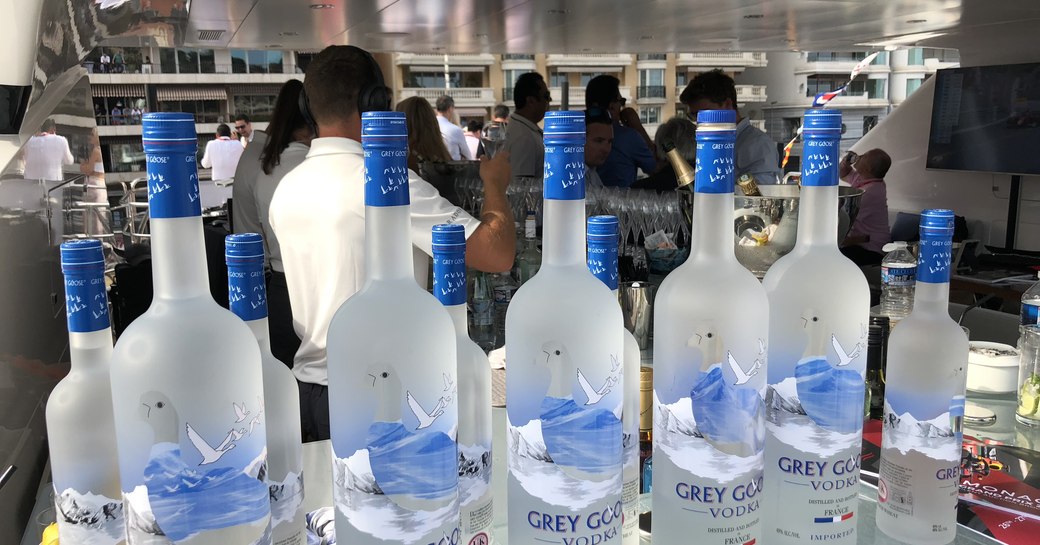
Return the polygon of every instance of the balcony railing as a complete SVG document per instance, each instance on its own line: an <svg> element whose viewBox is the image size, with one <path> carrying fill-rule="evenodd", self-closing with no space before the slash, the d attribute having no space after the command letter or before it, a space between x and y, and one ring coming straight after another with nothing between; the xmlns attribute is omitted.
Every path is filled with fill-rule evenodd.
<svg viewBox="0 0 1040 545"><path fill-rule="evenodd" d="M443 66L445 61L445 54L413 53L399 53L394 56L395 65L424 65ZM495 57L491 54L447 54L447 61L449 65L491 65L495 63Z"/></svg>
<svg viewBox="0 0 1040 545"><path fill-rule="evenodd" d="M534 61L535 56L532 54L502 54L502 60L505 61L511 60L526 61Z"/></svg>
<svg viewBox="0 0 1040 545"><path fill-rule="evenodd" d="M637 54L637 60L642 61L664 61L668 57L663 53L658 54Z"/></svg>
<svg viewBox="0 0 1040 545"><path fill-rule="evenodd" d="M457 106L489 106L494 105L495 101L494 90L490 88L453 88L449 89L439 88L403 88L400 92L400 99L411 98L409 97L418 96L426 99L432 103L436 101L441 96L446 94L452 97L455 101Z"/></svg>
<svg viewBox="0 0 1040 545"><path fill-rule="evenodd" d="M632 61L632 54L549 54L546 58L546 64L549 66L573 66L577 67L588 66L624 66L629 65Z"/></svg>
<svg viewBox="0 0 1040 545"><path fill-rule="evenodd" d="M762 102L767 101L766 86L762 85L736 85L738 103L739 102L743 103L750 102Z"/></svg>
<svg viewBox="0 0 1040 545"><path fill-rule="evenodd" d="M639 86L637 89L637 97L640 99L645 99L649 98L654 99L664 99L666 96L666 87L662 85L653 85L649 86Z"/></svg>
<svg viewBox="0 0 1040 545"><path fill-rule="evenodd" d="M676 61L678 66L731 67L763 67L767 65L766 53L757 52L700 52L696 53L682 53L678 55Z"/></svg>
<svg viewBox="0 0 1040 545"><path fill-rule="evenodd" d="M507 103L513 100L514 92L514 88L510 87L502 88L502 100Z"/></svg>

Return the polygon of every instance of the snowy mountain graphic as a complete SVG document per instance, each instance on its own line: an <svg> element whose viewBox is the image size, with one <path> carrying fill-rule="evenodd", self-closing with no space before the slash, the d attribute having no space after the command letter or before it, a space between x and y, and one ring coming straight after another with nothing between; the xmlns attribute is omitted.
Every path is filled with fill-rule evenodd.
<svg viewBox="0 0 1040 545"><path fill-rule="evenodd" d="M480 445L464 445L460 443L458 447L458 466L460 505L465 506L472 502L480 499L490 490L492 466L492 455L490 450Z"/></svg>
<svg viewBox="0 0 1040 545"><path fill-rule="evenodd" d="M289 472L283 482L269 481L269 496L272 514L271 525L273 526L293 520L304 499L304 484L303 475Z"/></svg>
<svg viewBox="0 0 1040 545"><path fill-rule="evenodd" d="M719 450L706 441L694 417L690 398L683 398L670 405L662 404L655 391L654 398L654 435L660 439L655 446L663 456L667 456L676 466L699 477L724 482L728 482L747 477L749 472L761 471L762 467L761 458L754 456L743 457L727 454Z"/></svg>
<svg viewBox="0 0 1040 545"><path fill-rule="evenodd" d="M779 383L767 386L766 399L766 426L769 433L775 438L785 444L800 451L824 457L832 456L859 443L860 438L858 429L847 433L839 433L822 428L806 413L798 396L797 381L796 377L790 377Z"/></svg>
<svg viewBox="0 0 1040 545"><path fill-rule="evenodd" d="M950 412L945 412L929 420L918 420L908 412L896 415L891 406L886 402L883 422L882 449L896 449L905 454L915 451L933 459L956 461L960 459L961 451L961 442L953 430Z"/></svg>
<svg viewBox="0 0 1040 545"><path fill-rule="evenodd" d="M80 493L71 488L67 488L59 494L55 501L62 535L66 540L75 543L90 543L100 545L115 545L124 539L124 527L125 521L122 501L91 493Z"/></svg>

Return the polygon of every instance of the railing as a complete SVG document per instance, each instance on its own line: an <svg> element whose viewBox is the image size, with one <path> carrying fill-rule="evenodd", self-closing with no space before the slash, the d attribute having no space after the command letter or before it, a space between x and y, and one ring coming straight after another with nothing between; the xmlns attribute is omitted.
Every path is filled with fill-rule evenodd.
<svg viewBox="0 0 1040 545"><path fill-rule="evenodd" d="M654 85L650 86L639 86L637 89L637 95L638 99L653 98L665 99L666 95L666 87L662 85Z"/></svg>
<svg viewBox="0 0 1040 545"><path fill-rule="evenodd" d="M417 96L427 99L432 103L442 96L446 94L450 96L457 101L477 101L491 103L495 102L494 90L489 88L453 88L449 89L439 88L403 88L400 93L401 99Z"/></svg>
<svg viewBox="0 0 1040 545"><path fill-rule="evenodd" d="M642 61L647 60L652 60L661 61L666 60L667 57L666 54L660 53L662 54L638 54L636 59Z"/></svg>
<svg viewBox="0 0 1040 545"><path fill-rule="evenodd" d="M236 66L241 67L240 65L221 63L200 63L195 71L181 70L179 66L176 71L164 71L162 65L156 62L146 65L138 64L110 65L106 70L102 69L100 63L90 61L86 61L81 64L87 69L88 73L109 75L128 74L177 75L217 74L239 74L243 75L254 74L274 74L303 73L299 70L289 71L284 63L275 70L261 71L250 71L249 65L245 66L245 71L235 71Z"/></svg>
<svg viewBox="0 0 1040 545"><path fill-rule="evenodd" d="M676 60L678 65L707 65L712 66L716 65L733 66L755 66L759 67L767 65L767 59L765 53L757 52L699 52L697 53L682 53L678 55Z"/></svg>
<svg viewBox="0 0 1040 545"><path fill-rule="evenodd" d="M533 54L502 54L502 61L511 60L524 60L533 61L535 57Z"/></svg>
<svg viewBox="0 0 1040 545"><path fill-rule="evenodd" d="M761 102L767 100L766 91L766 86L758 85L736 85L738 103L739 102Z"/></svg>
<svg viewBox="0 0 1040 545"><path fill-rule="evenodd" d="M503 101L508 102L513 100L514 94L514 88L510 87L506 87L502 89L502 93Z"/></svg>

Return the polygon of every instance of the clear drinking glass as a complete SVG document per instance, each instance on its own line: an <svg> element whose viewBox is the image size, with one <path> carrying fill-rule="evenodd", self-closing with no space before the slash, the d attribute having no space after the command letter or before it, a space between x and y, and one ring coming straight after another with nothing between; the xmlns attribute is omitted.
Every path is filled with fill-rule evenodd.
<svg viewBox="0 0 1040 545"><path fill-rule="evenodd" d="M1021 357L1019 367L1018 392L1018 406L1016 412L1016 418L1019 422L1032 426L1040 426L1040 325L1022 326L1019 344Z"/></svg>
<svg viewBox="0 0 1040 545"><path fill-rule="evenodd" d="M490 122L481 130L481 138L486 155L491 159L500 150L505 143L506 133L504 124L500 122Z"/></svg>

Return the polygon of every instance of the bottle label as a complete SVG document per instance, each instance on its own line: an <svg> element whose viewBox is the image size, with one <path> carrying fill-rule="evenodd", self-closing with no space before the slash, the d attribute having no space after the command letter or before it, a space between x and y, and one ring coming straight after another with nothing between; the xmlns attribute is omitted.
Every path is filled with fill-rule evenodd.
<svg viewBox="0 0 1040 545"><path fill-rule="evenodd" d="M802 173L801 186L838 186L838 174L837 169L840 139L830 138L818 138L805 137L803 142Z"/></svg>
<svg viewBox="0 0 1040 545"><path fill-rule="evenodd" d="M146 155L149 213L151 219L162 219L201 216L201 202L195 153L170 153L168 154L152 154Z"/></svg>
<svg viewBox="0 0 1040 545"><path fill-rule="evenodd" d="M232 266L228 268L228 290L230 310L245 321L251 321L268 317L268 306L266 295L265 275L262 266L240 267Z"/></svg>
<svg viewBox="0 0 1040 545"><path fill-rule="evenodd" d="M430 384L412 375L401 374L392 362L378 361L356 372L356 378L344 393L358 398L358 412L338 423L333 446L334 502L338 519L349 522L346 528L337 528L337 539L344 543L380 540L396 543L429 543L421 539L434 534L447 543L460 543L461 537L458 501L459 469L458 448L455 440L457 429L457 390L454 370L442 374L443 383Z"/></svg>
<svg viewBox="0 0 1040 545"><path fill-rule="evenodd" d="M586 167L584 161L584 142L579 142L571 145L545 145L543 178L544 182L544 198L559 200L585 200L585 181Z"/></svg>
<svg viewBox="0 0 1040 545"><path fill-rule="evenodd" d="M654 407L654 513L677 521L654 533L668 543L679 543L681 536L695 528L711 537L707 544L750 543L759 539L763 482L763 450L765 442L764 403L759 390L765 386L766 342L757 338L758 353L748 350L741 352L755 357L742 356L723 344L718 326L712 320L704 320L696 326L684 344L691 349L692 360L675 366L673 372L655 369Z"/></svg>
<svg viewBox="0 0 1040 545"><path fill-rule="evenodd" d="M1021 325L1036 325L1040 324L1040 306L1034 303L1023 303L1021 306Z"/></svg>
<svg viewBox="0 0 1040 545"><path fill-rule="evenodd" d="M306 545L306 539L303 532L304 514L302 510L304 495L304 477L301 469L300 473L289 472L281 482L269 478L268 484L271 507L271 524L274 537L272 545Z"/></svg>
<svg viewBox="0 0 1040 545"><path fill-rule="evenodd" d="M590 272L600 280L611 290L618 290L618 270L617 259L618 249L616 245L601 245L589 244L587 251L587 265Z"/></svg>
<svg viewBox="0 0 1040 545"><path fill-rule="evenodd" d="M494 521L493 491L491 487L492 465L492 446L489 436L487 444L465 445L459 442L459 484L463 539L459 545L473 543L490 545L489 537Z"/></svg>
<svg viewBox="0 0 1040 545"><path fill-rule="evenodd" d="M731 132L729 138L719 137L712 134L710 139L698 134L696 146L697 152L695 171L695 192L699 193L732 194L734 190L734 155L735 143Z"/></svg>
<svg viewBox="0 0 1040 545"><path fill-rule="evenodd" d="M80 492L70 487L59 492L56 482L54 491L55 513L61 537L72 543L89 543L99 545L115 545L124 543L125 535L125 520L122 500L90 492Z"/></svg>
<svg viewBox="0 0 1040 545"><path fill-rule="evenodd" d="M528 218L525 222L525 238L530 239L534 239L537 237L536 230L536 221Z"/></svg>
<svg viewBox="0 0 1040 545"><path fill-rule="evenodd" d="M110 325L109 309L103 270L99 267L96 275L84 274L66 274L65 280L66 312L69 332L84 333L108 329Z"/></svg>
<svg viewBox="0 0 1040 545"><path fill-rule="evenodd" d="M856 543L859 478L865 392L866 324L846 321L846 308L834 309L828 316L811 309L804 309L792 320L797 330L784 323L773 326L777 316L771 317L771 326L782 329L770 332L774 341L770 348L770 384L766 390L766 427L769 439L765 472L767 487L787 504L766 532L776 532L779 543L820 542ZM859 336L848 335L854 330Z"/></svg>
<svg viewBox="0 0 1040 545"><path fill-rule="evenodd" d="M936 239L923 237L920 241L917 271L917 281L928 283L948 283L950 276L950 266L952 255L952 241L949 237Z"/></svg>
<svg viewBox="0 0 1040 545"><path fill-rule="evenodd" d="M948 410L934 417L921 416L926 407L916 407L913 403L914 396L902 396L911 402L905 407L896 408L886 399L884 410L881 457L878 488L878 509L893 520L914 519L917 527L938 537L948 535L952 540L956 522L955 514L961 471L962 437L965 400L963 394L951 398Z"/></svg>
<svg viewBox="0 0 1040 545"><path fill-rule="evenodd" d="M916 267L892 267L882 266L882 283L887 286L895 286L900 287L913 286L916 279Z"/></svg>
<svg viewBox="0 0 1040 545"><path fill-rule="evenodd" d="M444 306L454 306L466 303L467 287L465 260L464 254L448 253L441 254L436 251L433 260L433 293Z"/></svg>
<svg viewBox="0 0 1040 545"><path fill-rule="evenodd" d="M409 171L407 165L407 149L366 149L364 150L365 166L365 206L401 206L410 204L409 189Z"/></svg>

